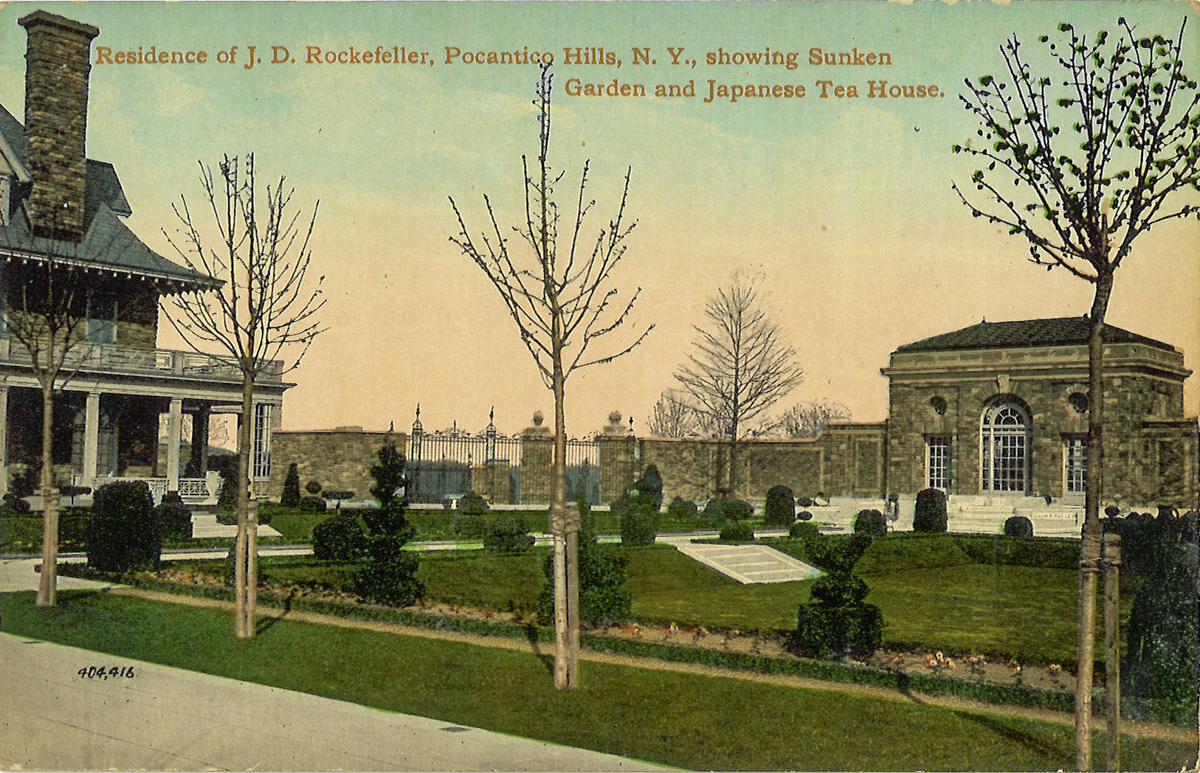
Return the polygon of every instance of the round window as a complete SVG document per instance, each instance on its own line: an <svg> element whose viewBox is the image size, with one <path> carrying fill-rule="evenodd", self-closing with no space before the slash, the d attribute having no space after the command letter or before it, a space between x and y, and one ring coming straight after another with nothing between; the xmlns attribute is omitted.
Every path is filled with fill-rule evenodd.
<svg viewBox="0 0 1200 773"><path fill-rule="evenodd" d="M942 396L936 396L930 399L930 406L935 413L939 415L943 415L946 413L948 406L947 401Z"/></svg>
<svg viewBox="0 0 1200 773"><path fill-rule="evenodd" d="M1077 413L1086 413L1089 407L1089 399L1086 393L1078 392L1070 394L1068 398L1070 404Z"/></svg>

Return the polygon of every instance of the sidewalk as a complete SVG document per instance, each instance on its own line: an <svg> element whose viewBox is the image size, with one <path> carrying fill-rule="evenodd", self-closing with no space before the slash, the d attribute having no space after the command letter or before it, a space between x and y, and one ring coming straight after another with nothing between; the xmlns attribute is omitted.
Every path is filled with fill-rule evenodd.
<svg viewBox="0 0 1200 773"><path fill-rule="evenodd" d="M0 766L9 769L96 770L110 769L193 770L387 770L636 771L664 769L623 758L460 726L436 720L372 709L341 701L111 656L0 633ZM35 559L0 561L0 591L30 590L36 587ZM77 671L88 666L134 667L133 678L85 679ZM106 587L100 583L59 577L60 588Z"/></svg>

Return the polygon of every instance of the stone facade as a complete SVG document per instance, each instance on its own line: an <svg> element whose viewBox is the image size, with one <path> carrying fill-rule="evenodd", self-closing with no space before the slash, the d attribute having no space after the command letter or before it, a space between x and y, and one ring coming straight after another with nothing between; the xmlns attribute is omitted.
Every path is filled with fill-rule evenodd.
<svg viewBox="0 0 1200 773"><path fill-rule="evenodd" d="M735 446L726 439L635 437L615 411L595 438L601 503L611 503L627 491L652 463L659 469L667 501L676 496L695 501L723 496L761 501L770 487L785 484L798 496L861 497L910 496L933 484L955 497L980 498L992 504L1046 498L1066 504L1082 503L1086 476L1087 390L1086 320L1074 319L985 323L897 348L882 372L889 380L889 419L882 423L830 423L819 437L808 439L741 439ZM1104 501L1143 509L1162 504L1194 508L1200 495L1200 439L1195 418L1184 418L1183 383L1190 374L1174 347L1115 328L1107 328L1105 354L1105 428ZM527 505L549 502L553 437L537 418L521 435L519 500ZM358 451L364 440L329 438L311 441L303 453L314 474L349 476L372 463ZM516 500L508 463L473 465L470 480L475 491L497 504ZM287 463L301 458L277 446L272 479L281 485ZM280 433L286 437L324 433Z"/></svg>
<svg viewBox="0 0 1200 773"><path fill-rule="evenodd" d="M264 493L269 498L277 500L282 495L283 486L290 464L297 463L302 497L307 494L305 488L309 482L316 481L323 491L353 491L352 501L363 501L371 499L370 488L375 484L369 469L378 463L378 452L386 443L394 443L401 455L407 452L407 437L404 433L381 432L365 432L359 427L345 427L329 430L296 432L276 431L272 439L271 468L270 478Z"/></svg>
<svg viewBox="0 0 1200 773"><path fill-rule="evenodd" d="M888 491L910 493L930 484L932 447L940 443L948 446L949 471L943 486L949 494L994 497L1039 496L1082 501L1081 475L1071 491L1069 445L1086 443L1088 416L1086 344L1043 345L1035 338L1029 346L968 347L937 343L937 338L898 349L883 372L890 380L887 460ZM1171 347L1112 328L1114 342L1105 345L1105 421L1104 497L1109 502L1146 506L1154 504L1194 506L1197 498L1197 420L1183 418L1183 383L1190 372L1183 367L1183 356ZM1018 482L1008 490L985 470L1000 452L988 441L987 414L1011 405L1013 417L1024 422L1021 458L1025 470L1013 470ZM1085 319L1066 328L1077 338Z"/></svg>

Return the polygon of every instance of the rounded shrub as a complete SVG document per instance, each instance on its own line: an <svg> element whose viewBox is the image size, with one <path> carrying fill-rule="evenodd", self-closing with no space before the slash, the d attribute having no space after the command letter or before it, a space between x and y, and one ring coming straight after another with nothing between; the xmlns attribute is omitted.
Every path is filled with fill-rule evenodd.
<svg viewBox="0 0 1200 773"><path fill-rule="evenodd" d="M657 511L649 498L640 495L633 496L623 496L611 505L611 511L618 517L622 544L638 546L649 545L655 542L657 530Z"/></svg>
<svg viewBox="0 0 1200 773"><path fill-rule="evenodd" d="M804 521L808 521L812 520L813 514L806 510L800 512L797 516L797 520Z"/></svg>
<svg viewBox="0 0 1200 773"><path fill-rule="evenodd" d="M462 539L479 539L484 537L487 525L483 514L472 514L459 512L454 515L452 527L455 536Z"/></svg>
<svg viewBox="0 0 1200 773"><path fill-rule="evenodd" d="M668 515L674 520L683 520L698 518L698 508L694 502L676 496L670 503L667 510Z"/></svg>
<svg viewBox="0 0 1200 773"><path fill-rule="evenodd" d="M532 547L535 541L527 526L521 520L511 517L503 517L487 524L483 537L484 550L494 551L523 552Z"/></svg>
<svg viewBox="0 0 1200 773"><path fill-rule="evenodd" d="M764 524L768 526L789 526L795 519L795 502L792 491L789 487L782 485L777 485L770 488L767 492L764 510Z"/></svg>
<svg viewBox="0 0 1200 773"><path fill-rule="evenodd" d="M882 536L887 534L887 520L883 513L874 509L865 509L860 511L855 517L853 529L855 534L869 534L873 536Z"/></svg>
<svg viewBox="0 0 1200 773"><path fill-rule="evenodd" d="M579 615L582 620L601 624L627 620L632 616L632 595L625 585L627 574L627 559L607 545L599 545L590 531L584 530L580 534L578 549L579 585ZM543 564L546 580L539 598L539 614L544 619L553 617L554 599L554 577L552 556L547 556Z"/></svg>
<svg viewBox="0 0 1200 773"><path fill-rule="evenodd" d="M663 484L661 476L656 465L650 463L645 470L641 479L634 484L637 493L637 497L650 505L653 509L658 510L661 506L663 491Z"/></svg>
<svg viewBox="0 0 1200 773"><path fill-rule="evenodd" d="M119 481L102 486L95 494L86 536L88 561L90 566L101 571L123 572L133 568L157 568L161 550L161 533L158 520L155 515L153 500L147 485L144 481Z"/></svg>
<svg viewBox="0 0 1200 773"><path fill-rule="evenodd" d="M303 512L324 512L328 509L326 500L318 496L304 496L299 503L299 509Z"/></svg>
<svg viewBox="0 0 1200 773"><path fill-rule="evenodd" d="M175 494L176 500L172 501L169 497L173 492L169 492L163 498L162 503L155 508L155 516L157 520L163 537L179 540L191 540L193 535L193 525L190 511Z"/></svg>
<svg viewBox="0 0 1200 773"><path fill-rule="evenodd" d="M743 520L750 519L754 514L754 507L747 502L740 500L727 500L725 503L725 514L728 520Z"/></svg>
<svg viewBox="0 0 1200 773"><path fill-rule="evenodd" d="M729 542L750 542L755 539L753 526L747 521L743 520L734 520L727 523L720 529L719 540Z"/></svg>
<svg viewBox="0 0 1200 773"><path fill-rule="evenodd" d="M707 525L719 527L729 520L726 511L726 501L719 499L712 499L706 505L700 515L702 519Z"/></svg>
<svg viewBox="0 0 1200 773"><path fill-rule="evenodd" d="M797 499L797 505L803 508L813 507L815 501L811 498L806 496L802 496Z"/></svg>
<svg viewBox="0 0 1200 773"><path fill-rule="evenodd" d="M19 496L13 491L5 493L3 499L2 514L9 515L24 515L31 512L31 506L29 502Z"/></svg>
<svg viewBox="0 0 1200 773"><path fill-rule="evenodd" d="M916 497L913 527L913 531L928 533L943 533L947 531L948 520L946 495L938 489L929 488L919 491Z"/></svg>
<svg viewBox="0 0 1200 773"><path fill-rule="evenodd" d="M314 496L319 494L322 490L322 486L317 480L311 480L305 484L305 491L309 494Z"/></svg>
<svg viewBox="0 0 1200 773"><path fill-rule="evenodd" d="M340 561L354 561L363 557L366 549L366 537L362 527L355 516L348 513L335 516L318 523L313 529L313 556L319 560Z"/></svg>
<svg viewBox="0 0 1200 773"><path fill-rule="evenodd" d="M298 468L297 463L293 462L289 466L287 474L285 479L280 501L281 505L287 507L298 507L300 502L301 495Z"/></svg>
<svg viewBox="0 0 1200 773"><path fill-rule="evenodd" d="M465 515L481 516L489 511L490 507L486 500L480 495L473 491L469 491L459 499L458 506L458 512Z"/></svg>
<svg viewBox="0 0 1200 773"><path fill-rule="evenodd" d="M789 529L789 537L794 538L807 538L819 534L819 530L816 524L800 521L792 523Z"/></svg>
<svg viewBox="0 0 1200 773"><path fill-rule="evenodd" d="M1028 517L1015 515L1006 519L1003 529L1005 536L1012 537L1034 537L1034 532L1032 522Z"/></svg>

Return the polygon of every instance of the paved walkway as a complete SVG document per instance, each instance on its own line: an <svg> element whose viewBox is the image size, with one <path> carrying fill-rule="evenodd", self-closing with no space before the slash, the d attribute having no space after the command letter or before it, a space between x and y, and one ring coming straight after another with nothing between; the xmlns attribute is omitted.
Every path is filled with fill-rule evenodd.
<svg viewBox="0 0 1200 773"><path fill-rule="evenodd" d="M460 726L436 720L368 708L341 701L92 652L0 633L0 766L8 769L95 770L113 769L190 770L362 770L644 771L664 769L624 758ZM36 586L35 559L0 561L0 591L30 590ZM88 679L77 676L86 666L134 667L134 678ZM102 583L59 577L59 588L104 587Z"/></svg>

